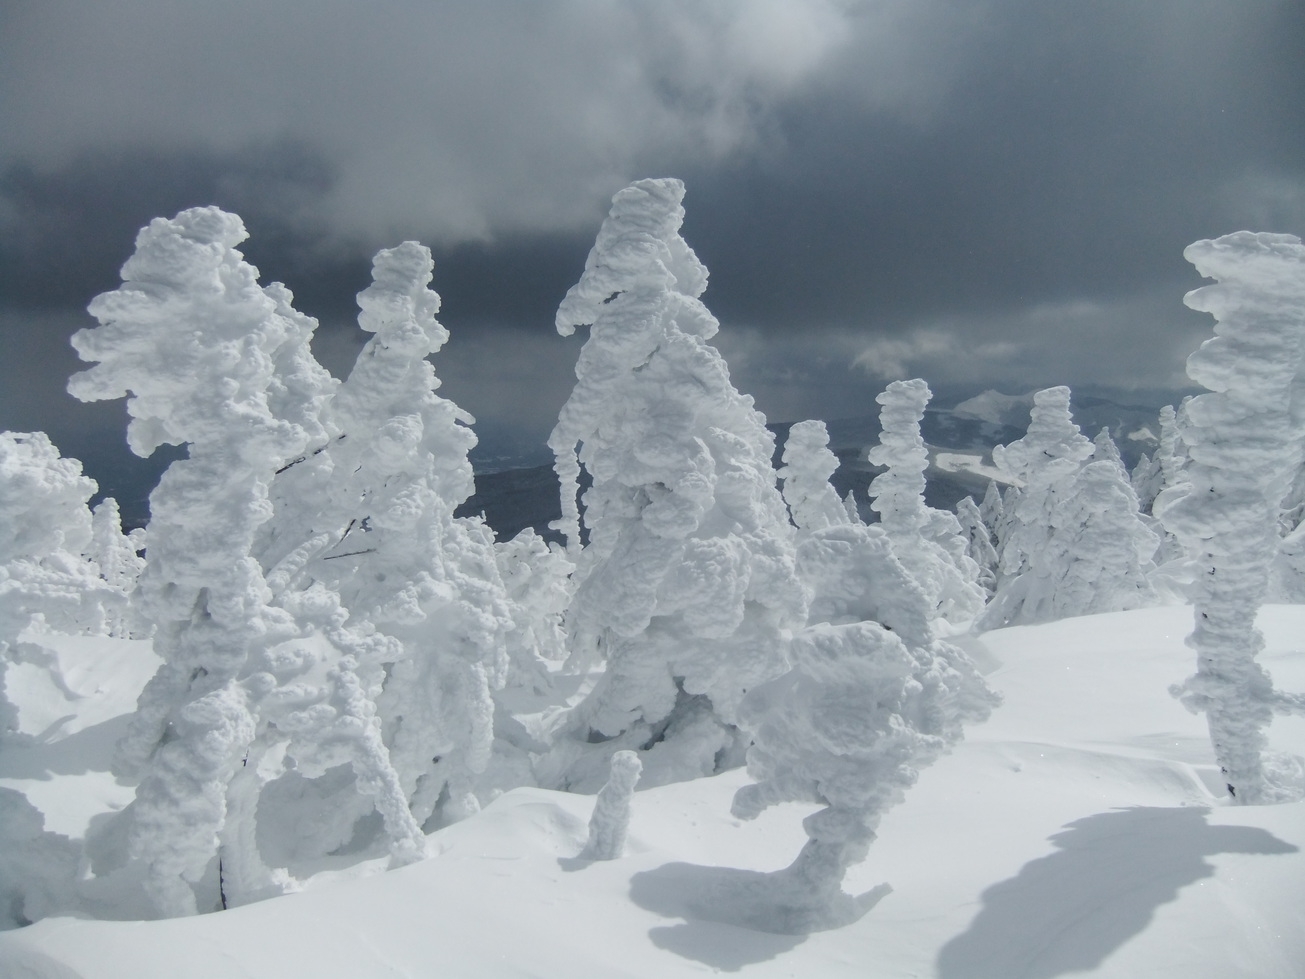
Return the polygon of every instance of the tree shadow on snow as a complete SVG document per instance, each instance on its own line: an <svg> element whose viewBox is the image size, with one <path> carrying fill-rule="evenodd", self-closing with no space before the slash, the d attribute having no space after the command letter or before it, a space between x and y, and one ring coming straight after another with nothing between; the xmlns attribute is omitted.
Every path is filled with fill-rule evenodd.
<svg viewBox="0 0 1305 979"><path fill-rule="evenodd" d="M966 932L950 940L938 953L938 979L1046 979L1099 966L1108 955L1145 929L1158 907L1177 898L1180 888L1214 875L1214 867L1203 858L1220 853L1281 854L1297 852L1297 848L1258 828L1207 825L1208 809L1137 807L1094 815L1071 823L1051 838L1059 851L1027 863L1015 877L994 885L983 893L983 907Z"/></svg>
<svg viewBox="0 0 1305 979"><path fill-rule="evenodd" d="M721 970L733 972L755 963L775 958L801 944L809 932L849 924L869 911L891 888L885 884L857 897L848 896L845 906L838 909L827 923L794 927L795 910L777 901L776 874L682 863L671 863L637 874L631 879L630 899L640 907L669 918L684 918L683 923L650 929L649 937L657 947Z"/></svg>

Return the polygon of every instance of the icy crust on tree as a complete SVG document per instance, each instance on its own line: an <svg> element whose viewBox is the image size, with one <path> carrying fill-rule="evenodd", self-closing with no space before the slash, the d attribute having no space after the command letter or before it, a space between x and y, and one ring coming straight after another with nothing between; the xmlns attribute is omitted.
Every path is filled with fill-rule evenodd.
<svg viewBox="0 0 1305 979"><path fill-rule="evenodd" d="M1158 601L1151 580L1159 538L1140 513L1139 501L1113 439L1104 428L1092 443L1079 433L1070 416L1068 388L1055 388L1037 392L1028 435L1011 445L994 449L994 458L1009 475L1024 482L1001 509L1004 528L997 589L978 626L988 628L1143 607Z"/></svg>
<svg viewBox="0 0 1305 979"><path fill-rule="evenodd" d="M1190 710L1205 711L1216 755L1233 796L1242 803L1273 802L1279 795L1265 777L1261 753L1274 711L1302 701L1274 692L1270 676L1255 659L1264 642L1253 621L1269 585L1271 565L1279 546L1280 506L1300 469L1305 446L1305 246L1291 235L1242 232L1191 244L1183 254L1202 274L1217 281L1186 294L1186 305L1216 317L1215 334L1187 359L1188 376L1211 391L1187 402L1181 436L1189 457L1182 484L1163 491L1154 503L1157 516L1195 553L1199 571L1192 590L1196 626L1188 642L1197 652L1197 673L1173 690Z"/></svg>
<svg viewBox="0 0 1305 979"><path fill-rule="evenodd" d="M829 435L824 421L810 420L796 423L790 428L781 459L782 467L777 474L782 483L782 493L793 523L801 531L817 531L853 522L847 506L838 497L829 480L840 465L838 458L828 447Z"/></svg>
<svg viewBox="0 0 1305 979"><path fill-rule="evenodd" d="M602 767L569 764L568 784L597 785L611 750L652 744L643 758L648 785L710 773L734 745L736 707L745 689L781 670L786 632L802 623L805 602L794 571L793 532L771 465L774 441L750 398L735 391L720 353L704 342L718 326L698 297L706 285L707 271L679 235L684 187L677 179L642 180L617 194L581 276L560 307L557 327L565 336L584 323L592 327L577 364L577 383L550 438L562 487L562 528L575 554L577 590L567 619L574 660L583 665L595 652L606 658L606 673L572 717L572 751L595 754ZM576 554L580 534L576 490L580 464L594 477L584 501L588 545ZM579 746L588 741L602 744L587 751Z"/></svg>
<svg viewBox="0 0 1305 979"><path fill-rule="evenodd" d="M922 383L893 386L880 402L886 405L885 434L876 462L889 468L871 492L885 519L876 525L819 519L817 528L803 528L797 548L797 573L811 594L807 625L789 645L789 669L781 676L749 689L740 709L740 722L753 741L747 755L748 772L757 782L737 792L732 812L750 819L772 804L788 801L815 802L826 807L803 822L809 841L791 866L766 877L765 891L748 897L750 926L781 932L803 932L843 925L870 906L841 892L846 869L863 858L881 816L914 781L919 770L960 739L963 723L984 720L997 700L964 652L934 635L949 584L967 583L952 556L931 534L938 525L922 498L925 452L917 427L928 392ZM957 524L953 536L959 550L965 547Z"/></svg>
<svg viewBox="0 0 1305 979"><path fill-rule="evenodd" d="M881 515L880 525L887 534L899 558L926 594L936 620L953 630L964 630L981 610L986 597L978 582L980 567L969 557L959 521L953 514L931 508L923 501L928 454L919 427L932 392L922 379L892 382L876 399L881 406L881 433L879 443L869 451L869 462L887 468L870 483L871 507Z"/></svg>
<svg viewBox="0 0 1305 979"><path fill-rule="evenodd" d="M340 433L302 475L286 482L285 494L324 466L331 470L323 520L296 533L315 553L292 553L281 561L291 581L315 580L340 596L355 633L387 637L392 643L359 663L359 680L373 697L394 768L417 826L442 809L441 818L453 819L479 808L474 785L489 763L493 743L494 691L502 686L507 665L505 640L511 621L489 530L482 521L454 519L453 510L475 490L467 453L475 444L470 415L435 393L440 384L426 356L441 349L449 334L435 318L440 297L428 288L434 267L428 248L407 241L374 257L372 285L358 295L360 327L373 334L332 403L331 420Z"/></svg>
<svg viewBox="0 0 1305 979"><path fill-rule="evenodd" d="M274 470L304 451L318 431L309 411L278 417L302 392L279 374L280 367L306 364L314 321L295 311L283 286L259 287L256 271L234 247L247 236L240 218L211 207L186 210L172 220L156 219L140 233L118 290L95 297L89 308L101 325L72 337L80 357L97 365L71 378L68 390L83 401L128 396L129 446L145 456L164 443L189 445L189 458L172 464L152 494L148 562L139 582L144 616L156 626L155 649L165 663L143 692L128 734L119 747L118 772L141 780L130 812L129 853L146 867L145 887L163 914L195 913L194 883L203 876L220 838L230 844L227 791L257 732L256 703L275 683L271 675L251 669L251 657L297 635L292 617L268 606L269 590L251 550L257 530L272 514L267 485Z"/></svg>
<svg viewBox="0 0 1305 979"><path fill-rule="evenodd" d="M956 515L968 555L978 568L976 582L989 599L996 591L996 572L999 561L994 535L986 523L979 505L969 495L957 502ZM995 484L989 483L990 492L994 490ZM997 496L998 504L1001 497Z"/></svg>
<svg viewBox="0 0 1305 979"><path fill-rule="evenodd" d="M137 625L129 601L143 563L135 551L141 544L141 534L129 538L122 534L116 502L108 498L93 511L86 505L97 488L94 481L83 475L80 462L62 457L44 433L0 433L0 738L16 734L19 725L2 692L5 665L37 654L24 637L47 630L71 634L129 636Z"/></svg>
<svg viewBox="0 0 1305 979"><path fill-rule="evenodd" d="M803 820L809 840L791 866L771 876L766 912L753 924L777 932L801 932L840 926L860 915L858 903L840 889L846 869L864 858L881 817L916 780L919 771L961 740L963 723L985 720L996 701L967 657L956 647L939 640L916 646L874 621L817 625L802 631L790 647L791 670L749 692L741 714L754 742L748 753L748 772L757 782L738 790L731 811L740 818L753 818L770 805L787 801L813 802L826 807Z"/></svg>

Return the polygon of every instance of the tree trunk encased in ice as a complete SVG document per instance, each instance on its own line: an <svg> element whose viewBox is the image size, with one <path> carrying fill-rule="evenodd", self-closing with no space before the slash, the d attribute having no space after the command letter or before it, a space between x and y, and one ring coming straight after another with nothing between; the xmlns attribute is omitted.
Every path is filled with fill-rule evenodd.
<svg viewBox="0 0 1305 979"><path fill-rule="evenodd" d="M1183 482L1162 492L1155 502L1156 515L1194 552L1199 569L1193 588L1195 628L1187 642L1197 651L1197 673L1173 690L1190 710L1205 711L1215 752L1231 794L1242 803L1273 801L1275 792L1265 779L1261 754L1273 712L1295 701L1274 692L1270 676L1255 659L1264 642L1254 623L1280 544L1278 524L1281 506L1305 455L1305 246L1293 235L1240 232L1190 245L1183 254L1204 275L1217 281L1186 294L1186 305L1216 317L1215 335L1188 358L1188 376L1210 390L1187 403L1180 435L1190 457Z"/></svg>

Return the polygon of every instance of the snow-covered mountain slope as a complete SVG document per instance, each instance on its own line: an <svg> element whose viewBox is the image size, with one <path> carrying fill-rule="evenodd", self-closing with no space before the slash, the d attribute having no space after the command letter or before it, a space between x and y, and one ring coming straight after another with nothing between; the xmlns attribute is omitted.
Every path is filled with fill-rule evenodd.
<svg viewBox="0 0 1305 979"><path fill-rule="evenodd" d="M866 860L849 874L848 890L869 894L870 911L849 927L803 936L773 936L740 925L746 909L724 896L790 862L804 840L799 806L782 806L747 824L729 816L729 799L747 776L740 772L638 792L626 857L608 863L579 861L593 798L524 788L507 793L478 815L432 835L438 857L384 874L376 862L336 867L311 879L304 892L217 914L149 923L52 919L0 935L0 975L10 979L265 979L444 975L460 977L688 976L716 972L769 976L1049 979L1056 976L1299 979L1305 959L1305 802L1266 807L1226 805L1202 719L1187 713L1165 690L1191 672L1190 609L1172 606L1001 630L965 642L1006 702L953 753L930 768L884 822ZM151 656L144 644L51 640L51 660L31 669L17 698L31 725L46 724L37 744L0 753L0 785L23 790L46 814L49 827L76 835L96 808L118 807L104 749ZM1305 690L1305 606L1269 606L1259 616L1269 644L1263 659L1282 689ZM1301 780L1305 719L1278 719L1269 732L1276 765Z"/></svg>

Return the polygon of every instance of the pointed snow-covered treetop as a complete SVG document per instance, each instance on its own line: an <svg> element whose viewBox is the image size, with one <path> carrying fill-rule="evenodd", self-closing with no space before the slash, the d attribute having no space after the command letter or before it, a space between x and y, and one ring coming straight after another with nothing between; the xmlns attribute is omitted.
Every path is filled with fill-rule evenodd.
<svg viewBox="0 0 1305 979"><path fill-rule="evenodd" d="M1253 621L1269 583L1270 568L1279 549L1279 510L1305 455L1305 246L1292 235L1241 232L1191 244L1183 254L1202 274L1217 281L1186 294L1186 305L1215 315L1215 334L1187 359L1188 376L1210 390L1186 403L1180 435L1189 455L1184 481L1161 492L1153 507L1166 528L1190 545L1200 568L1194 588L1195 628L1189 642L1198 652L1198 672L1175 691L1190 709L1206 711L1216 754L1231 793L1241 802L1270 801L1275 792L1265 781L1261 752L1274 708L1285 708L1293 699L1275 695L1269 675L1255 659L1264 642Z"/></svg>
<svg viewBox="0 0 1305 979"><path fill-rule="evenodd" d="M729 729L744 689L781 669L783 631L801 623L806 605L794 571L793 534L771 463L774 441L752 399L735 391L720 353L705 342L719 326L699 299L708 273L679 234L684 186L678 179L641 180L617 194L579 280L562 303L556 324L564 336L586 323L591 331L576 366L577 383L550 438L562 487L562 530L577 549L581 528L576 497L580 464L594 479L584 498L588 544L578 556L578 589L568 619L574 653L583 660L591 650L606 653L606 676L578 711L582 740L630 736L639 745L667 731L658 753L679 759L663 766L647 755L645 779L650 783L711 772L715 757L737 737Z"/></svg>
<svg viewBox="0 0 1305 979"><path fill-rule="evenodd" d="M88 307L101 326L77 332L71 342L83 360L98 363L70 379L69 391L83 401L128 398L128 443L135 454L148 457L160 444L223 444L261 463L265 457L292 457L316 431L310 413L296 412L297 418L279 417L272 404L291 391L277 380L281 363L303 363L291 348L305 345L317 323L291 308L289 292L277 283L265 290L258 285L258 272L235 247L249 236L240 218L213 206L183 211L173 219L155 218L137 237L135 253L122 268L123 287L96 297ZM312 397L326 397L325 372L318 366L310 383L322 386Z"/></svg>

